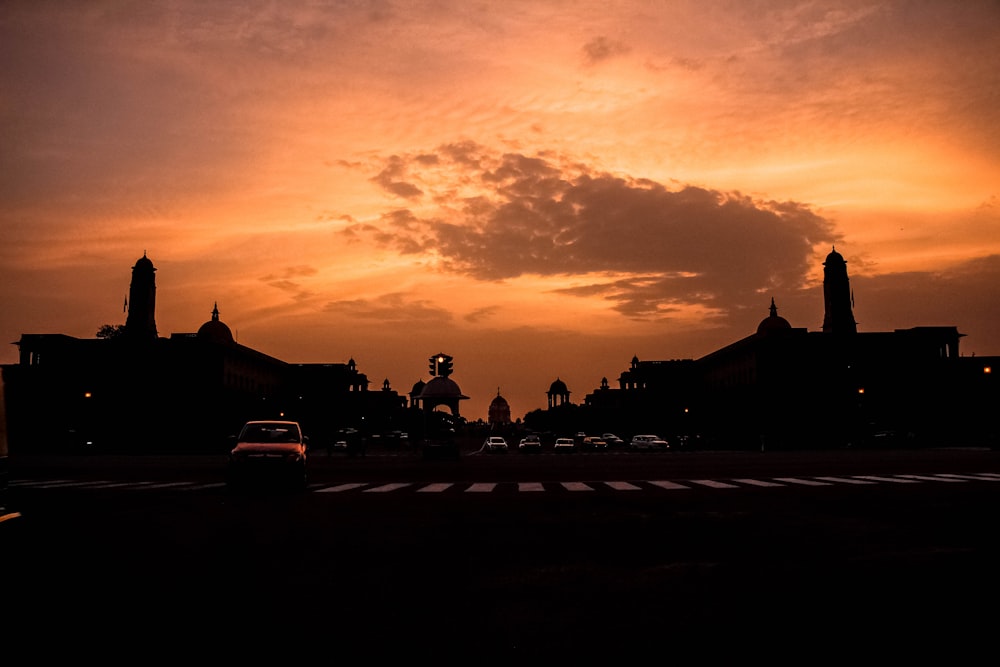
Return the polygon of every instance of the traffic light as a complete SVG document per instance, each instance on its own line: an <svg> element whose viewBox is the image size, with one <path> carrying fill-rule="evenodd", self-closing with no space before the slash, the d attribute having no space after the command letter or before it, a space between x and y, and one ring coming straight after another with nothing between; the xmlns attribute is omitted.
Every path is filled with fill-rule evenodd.
<svg viewBox="0 0 1000 667"><path fill-rule="evenodd" d="M437 371L439 376L444 377L448 377L453 371L452 357L447 355L440 355L437 357L438 367Z"/></svg>
<svg viewBox="0 0 1000 667"><path fill-rule="evenodd" d="M443 353L439 353L429 359L429 369L430 375L435 376L446 377L452 373L452 357Z"/></svg>

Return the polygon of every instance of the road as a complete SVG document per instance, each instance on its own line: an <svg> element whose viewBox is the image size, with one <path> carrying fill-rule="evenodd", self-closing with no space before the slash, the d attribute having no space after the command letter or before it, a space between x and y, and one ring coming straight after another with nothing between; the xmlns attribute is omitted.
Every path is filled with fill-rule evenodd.
<svg viewBox="0 0 1000 667"><path fill-rule="evenodd" d="M53 657L60 654L104 659L259 658L280 650L284 659L392 658L480 663L547 657L568 661L686 656L717 661L726 656L801 664L862 655L868 660L941 655L959 664L990 649L997 616L1000 497L1000 453L996 451L937 450L904 452L709 453L464 456L460 462L424 461L405 452L374 452L366 458L312 457L309 491L232 493L221 484L221 460L212 457L12 459L12 507L21 516L0 524L7 585L4 605L9 636Z"/></svg>

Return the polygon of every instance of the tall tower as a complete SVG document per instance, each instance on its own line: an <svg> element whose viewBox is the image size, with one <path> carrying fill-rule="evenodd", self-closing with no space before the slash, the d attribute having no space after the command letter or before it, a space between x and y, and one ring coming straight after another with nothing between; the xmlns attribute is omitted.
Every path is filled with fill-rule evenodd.
<svg viewBox="0 0 1000 667"><path fill-rule="evenodd" d="M825 314L822 328L823 332L832 333L857 333L857 325L854 319L852 308L853 300L849 284L846 263L842 255L836 252L835 246L824 262L824 279L823 288L824 294Z"/></svg>
<svg viewBox="0 0 1000 667"><path fill-rule="evenodd" d="M156 270L144 251L143 255L132 268L132 277L129 291L128 312L125 327L125 335L134 340L154 340L158 337L155 321L155 275Z"/></svg>

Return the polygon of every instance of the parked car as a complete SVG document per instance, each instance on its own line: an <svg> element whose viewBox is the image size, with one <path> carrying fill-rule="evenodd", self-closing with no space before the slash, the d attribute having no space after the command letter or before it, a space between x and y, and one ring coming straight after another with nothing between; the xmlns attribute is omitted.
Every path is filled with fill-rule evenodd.
<svg viewBox="0 0 1000 667"><path fill-rule="evenodd" d="M616 435L612 433L605 433L600 437L605 441L609 448L614 448L623 446L625 443L623 439Z"/></svg>
<svg viewBox="0 0 1000 667"><path fill-rule="evenodd" d="M492 453L507 453L508 449L508 444L504 438L500 436L489 436L484 443L483 449L487 452Z"/></svg>
<svg viewBox="0 0 1000 667"><path fill-rule="evenodd" d="M528 435L521 439L518 445L518 451L522 453L533 453L541 451L542 445L541 441L538 435Z"/></svg>
<svg viewBox="0 0 1000 667"><path fill-rule="evenodd" d="M598 436L585 436L582 443L582 448L586 450L603 450L607 449L607 442L602 438Z"/></svg>
<svg viewBox="0 0 1000 667"><path fill-rule="evenodd" d="M568 453L576 451L576 445L574 439L562 437L563 438L557 438L554 443L554 451L558 453Z"/></svg>
<svg viewBox="0 0 1000 667"><path fill-rule="evenodd" d="M658 450L662 451L670 449L667 441L656 435L651 434L634 435L630 442L630 448L634 450Z"/></svg>
<svg viewBox="0 0 1000 667"><path fill-rule="evenodd" d="M237 436L233 436L234 444L228 456L226 480L231 487L253 483L262 484L276 484L295 489L305 489L307 481L307 459L308 437L304 435L298 421L250 421L243 426Z"/></svg>

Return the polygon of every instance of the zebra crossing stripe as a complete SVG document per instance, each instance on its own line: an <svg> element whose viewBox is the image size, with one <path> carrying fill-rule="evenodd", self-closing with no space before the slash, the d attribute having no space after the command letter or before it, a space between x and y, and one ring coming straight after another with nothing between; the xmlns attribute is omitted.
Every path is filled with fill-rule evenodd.
<svg viewBox="0 0 1000 667"><path fill-rule="evenodd" d="M925 481L936 481L958 483L964 483L968 480L952 478L941 476L911 475L900 475L900 477L916 480Z"/></svg>
<svg viewBox="0 0 1000 667"><path fill-rule="evenodd" d="M648 483L655 486L665 489L670 490L675 490L690 489L690 487L679 484L674 482L668 481L658 481L649 481Z"/></svg>
<svg viewBox="0 0 1000 667"><path fill-rule="evenodd" d="M785 485L774 482L770 482L763 480L741 478L732 480L735 482L752 486L767 487L780 487Z"/></svg>
<svg viewBox="0 0 1000 667"><path fill-rule="evenodd" d="M738 486L724 482L702 479L704 480L688 480L689 482L711 488L722 489L732 489L739 488Z"/></svg>
<svg viewBox="0 0 1000 667"><path fill-rule="evenodd" d="M191 482L183 481L185 482L172 482L150 483L144 483L141 487L143 490L150 489L172 488L177 487L193 486Z"/></svg>
<svg viewBox="0 0 1000 667"><path fill-rule="evenodd" d="M898 477L872 476L853 476L859 479L863 479L878 482L905 483L920 483L916 480L909 479Z"/></svg>
<svg viewBox="0 0 1000 667"><path fill-rule="evenodd" d="M372 493L391 492L411 485L408 483L388 483L382 485L363 490L366 493Z"/></svg>
<svg viewBox="0 0 1000 667"><path fill-rule="evenodd" d="M321 493L333 493L351 490L365 486L367 484L361 483L346 483L320 489L316 492Z"/></svg>
<svg viewBox="0 0 1000 667"><path fill-rule="evenodd" d="M958 479L980 481L1000 481L1000 475L986 473L981 474L941 474L936 476L941 477L956 478Z"/></svg>
<svg viewBox="0 0 1000 667"><path fill-rule="evenodd" d="M425 486L416 490L419 492L443 492L454 485L450 483L434 483Z"/></svg>
<svg viewBox="0 0 1000 667"><path fill-rule="evenodd" d="M613 489L621 491L641 490L640 487L628 482L622 481L609 481L604 483Z"/></svg>
<svg viewBox="0 0 1000 667"><path fill-rule="evenodd" d="M787 477L781 478L774 478L779 481L790 484L795 484L809 486L825 486L831 484L828 482L799 478Z"/></svg>
<svg viewBox="0 0 1000 667"><path fill-rule="evenodd" d="M470 492L491 492L496 487L496 483L474 483L465 491Z"/></svg>
<svg viewBox="0 0 1000 667"><path fill-rule="evenodd" d="M518 490L526 492L537 492L545 490L542 483L536 482L525 482L521 483L518 483Z"/></svg>
<svg viewBox="0 0 1000 667"><path fill-rule="evenodd" d="M593 487L590 486L581 482L562 482L561 486L570 491L594 491Z"/></svg>
<svg viewBox="0 0 1000 667"><path fill-rule="evenodd" d="M843 477L827 476L820 477L816 477L815 479L826 481L833 483L841 483L859 485L875 484L876 482L868 480Z"/></svg>

